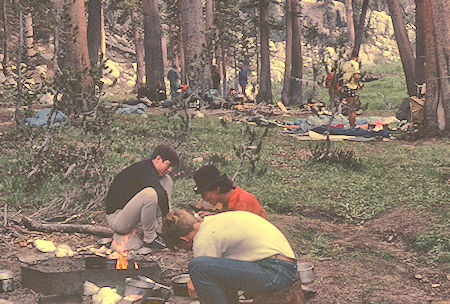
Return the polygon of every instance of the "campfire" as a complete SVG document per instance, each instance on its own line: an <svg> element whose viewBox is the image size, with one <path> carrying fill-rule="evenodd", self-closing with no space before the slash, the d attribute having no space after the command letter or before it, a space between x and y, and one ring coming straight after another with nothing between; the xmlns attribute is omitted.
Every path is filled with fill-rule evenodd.
<svg viewBox="0 0 450 304"><path fill-rule="evenodd" d="M133 236L134 232L129 236L125 236L124 238L120 239L120 242L113 241L112 244L116 251L109 255L109 258L115 258L116 260L116 265L115 269L128 269L129 265L129 253L126 249L126 243L128 240L128 238ZM137 262L133 261L133 263L131 269L139 269Z"/></svg>

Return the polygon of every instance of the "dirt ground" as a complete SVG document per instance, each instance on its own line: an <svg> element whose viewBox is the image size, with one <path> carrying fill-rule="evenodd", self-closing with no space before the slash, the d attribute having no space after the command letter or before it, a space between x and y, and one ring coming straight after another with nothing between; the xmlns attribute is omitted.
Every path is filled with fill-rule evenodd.
<svg viewBox="0 0 450 304"><path fill-rule="evenodd" d="M301 229L312 229L318 233L326 233L334 236L330 246L334 249L339 249L339 256L316 259L310 259L304 256L298 258L304 262L310 262L315 265L315 281L306 285L314 294L307 303L424 303L439 304L450 303L449 283L450 275L436 266L425 266L421 264L417 255L408 249L405 241L409 234L426 227L428 221L421 215L405 210L399 209L383 214L380 218L366 223L364 227L330 222L321 215L315 218L310 213L306 218L281 215L270 215L270 220L285 233L296 251L299 252L299 243L296 237ZM42 295L21 286L20 262L18 259L19 253L27 252L32 256L37 254L30 244L33 239L50 239L57 243L66 243L74 249L90 245L100 246L96 243L98 237L79 234L30 232L24 229L12 229L1 228L0 269L8 269L13 271L15 280L15 291L0 294L0 298L15 303L36 303ZM187 252L172 252L165 250L151 255L158 257L158 262L162 268L166 268L174 274L185 272L191 254ZM189 299L172 298L169 303L180 304L193 302ZM90 299L86 297L84 303L90 303ZM389 253L388 257L382 255L382 253Z"/></svg>
<svg viewBox="0 0 450 304"><path fill-rule="evenodd" d="M309 262L315 265L315 281L305 286L314 292L308 303L326 304L331 303L414 303L439 304L450 303L450 274L436 265L423 264L418 254L408 248L407 240L410 235L428 226L428 220L423 214L403 209L396 209L383 214L378 218L367 222L362 226L354 226L335 221L334 215L319 214L309 210L301 210L302 217L279 215L270 215L270 220L284 232L293 246L295 251L299 252L301 244L299 237L304 230L311 229L317 233L332 235L329 245L338 255L317 259L313 259L300 255L300 261ZM22 287L20 268L21 263L18 259L18 252L36 253L31 244L33 239L51 239L56 243L66 243L74 249L90 245L98 246L97 237L78 234L32 232L17 226L13 229L9 226L0 227L0 269L13 271L15 280L14 291L0 294L0 304L4 300L19 304L37 303L43 295ZM153 255L158 257L162 267L169 268L174 272L182 272L186 270L187 264L191 257L190 253L174 253L166 250ZM13 125L12 112L1 110L0 117L0 131ZM172 298L170 302L178 304L191 303L191 299ZM90 303L89 298L85 298L85 303Z"/></svg>

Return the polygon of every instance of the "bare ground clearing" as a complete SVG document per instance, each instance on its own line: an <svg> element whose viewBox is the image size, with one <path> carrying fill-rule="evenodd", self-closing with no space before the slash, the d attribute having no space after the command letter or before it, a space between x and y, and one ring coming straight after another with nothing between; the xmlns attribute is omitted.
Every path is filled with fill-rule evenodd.
<svg viewBox="0 0 450 304"><path fill-rule="evenodd" d="M326 219L314 218L311 214L306 218L282 215L271 215L269 219L286 234L298 253L299 249L299 236L303 230L310 229L316 233L332 235L332 240L329 245L336 254L320 258L310 258L301 255L299 260L311 262L315 265L316 280L307 286L317 292L307 303L438 303L443 304L450 299L449 276L435 265L425 265L420 262L420 255L408 249L406 240L410 234L426 227L428 221L423 215L402 209L398 209L384 213L378 218L367 222L363 227L331 222ZM96 243L94 237L77 234L73 235L62 233L46 234L35 232L18 237L10 232L2 230L2 245L0 249L0 268L13 270L16 280L15 291L0 295L0 299L7 299L14 303L33 303L42 296L20 286L20 263L16 257L17 252L27 250L34 251L23 246L23 242L36 238L47 238L59 243L66 243L75 248ZM160 261L164 266L181 271L185 270L190 257L190 253L174 253L167 250L156 254L162 257Z"/></svg>

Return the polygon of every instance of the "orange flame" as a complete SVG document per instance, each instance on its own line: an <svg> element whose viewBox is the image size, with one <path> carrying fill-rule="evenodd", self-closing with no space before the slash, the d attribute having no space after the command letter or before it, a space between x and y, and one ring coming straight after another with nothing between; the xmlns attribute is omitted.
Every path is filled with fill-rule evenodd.
<svg viewBox="0 0 450 304"><path fill-rule="evenodd" d="M115 242L115 247L117 252L117 256L116 269L127 269L128 267L128 252L126 249L126 244L128 240L128 238L134 235L136 231L135 230L128 235L126 235L121 239L119 243ZM138 265L135 261L134 264L134 268L138 270Z"/></svg>
<svg viewBox="0 0 450 304"><path fill-rule="evenodd" d="M127 252L119 252L118 250L118 253L116 265L116 269L127 269L128 267Z"/></svg>

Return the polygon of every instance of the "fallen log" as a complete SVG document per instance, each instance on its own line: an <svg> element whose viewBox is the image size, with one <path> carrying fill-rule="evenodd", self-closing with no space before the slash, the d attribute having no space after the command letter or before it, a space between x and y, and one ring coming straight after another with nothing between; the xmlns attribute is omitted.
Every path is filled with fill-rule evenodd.
<svg viewBox="0 0 450 304"><path fill-rule="evenodd" d="M36 231L47 232L58 232L77 233L81 233L94 235L108 237L112 236L113 232L111 228L103 226L98 226L78 224L68 224L46 223L41 223L30 219L26 217L22 217L22 222L25 227L30 230Z"/></svg>

